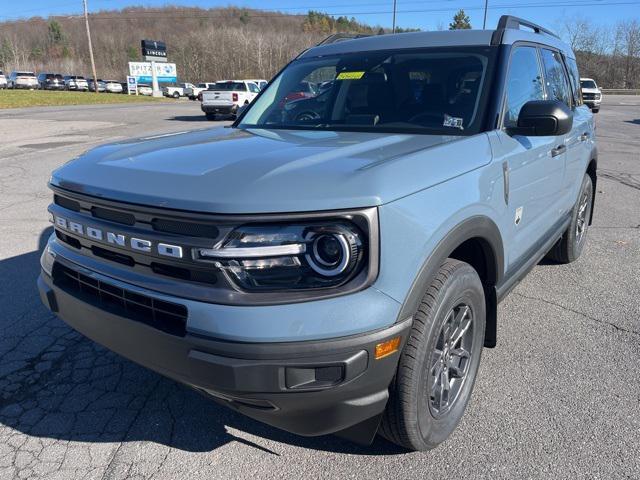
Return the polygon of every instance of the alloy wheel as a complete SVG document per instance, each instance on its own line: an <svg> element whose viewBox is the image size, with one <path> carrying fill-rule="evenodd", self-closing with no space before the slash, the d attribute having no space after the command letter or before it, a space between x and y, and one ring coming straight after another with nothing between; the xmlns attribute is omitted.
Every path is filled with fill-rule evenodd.
<svg viewBox="0 0 640 480"><path fill-rule="evenodd" d="M590 194L589 190L587 188L583 193L579 204L576 225L576 242L578 245L582 242L587 226L588 219L587 218L587 214L589 210Z"/></svg>
<svg viewBox="0 0 640 480"><path fill-rule="evenodd" d="M429 406L431 414L436 418L443 416L453 407L465 383L471 360L473 344L473 313L468 305L461 303L452 309L447 315L440 330L431 359L430 378L430 399Z"/></svg>

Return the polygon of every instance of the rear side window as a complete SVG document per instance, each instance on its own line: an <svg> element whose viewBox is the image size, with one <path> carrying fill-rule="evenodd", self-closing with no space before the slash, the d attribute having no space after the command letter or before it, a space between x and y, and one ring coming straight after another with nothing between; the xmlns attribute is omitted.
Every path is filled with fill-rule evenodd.
<svg viewBox="0 0 640 480"><path fill-rule="evenodd" d="M529 101L544 99L541 77L540 66L538 61L537 50L533 47L517 47L512 54L507 79L507 93L504 123L504 127L512 127L517 126L518 116L523 105Z"/></svg>
<svg viewBox="0 0 640 480"><path fill-rule="evenodd" d="M249 83L248 85L249 89L252 93L259 93L260 90L259 89L257 85L253 83Z"/></svg>
<svg viewBox="0 0 640 480"><path fill-rule="evenodd" d="M222 82L220 83L216 83L212 88L216 90L229 91L245 91L248 89L244 83L236 82Z"/></svg>
<svg viewBox="0 0 640 480"><path fill-rule="evenodd" d="M575 105L579 106L583 104L580 81L579 76L578 67L575 59L569 58L565 58L567 67L569 72L569 77L572 88Z"/></svg>
<svg viewBox="0 0 640 480"><path fill-rule="evenodd" d="M570 107L572 106L571 97L571 92L566 72L564 68L560 53L545 49L541 49L542 58L544 67L547 99L552 100L557 100L561 101Z"/></svg>

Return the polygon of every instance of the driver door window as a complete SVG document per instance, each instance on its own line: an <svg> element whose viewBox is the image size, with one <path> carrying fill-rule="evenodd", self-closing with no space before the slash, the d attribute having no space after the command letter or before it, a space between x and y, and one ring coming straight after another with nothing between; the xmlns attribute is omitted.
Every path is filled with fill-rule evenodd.
<svg viewBox="0 0 640 480"><path fill-rule="evenodd" d="M506 105L504 117L504 127L516 127L521 108L527 102L533 100L544 100L544 95L539 62L536 48L532 47L517 47L512 56L507 79L506 94Z"/></svg>

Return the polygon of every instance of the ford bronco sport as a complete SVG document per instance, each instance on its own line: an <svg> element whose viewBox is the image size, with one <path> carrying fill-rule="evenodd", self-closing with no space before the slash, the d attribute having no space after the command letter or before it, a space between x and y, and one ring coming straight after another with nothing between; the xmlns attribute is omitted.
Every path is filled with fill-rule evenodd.
<svg viewBox="0 0 640 480"><path fill-rule="evenodd" d="M55 229L41 258L42 272L38 282L43 302L70 326L127 358L181 382L246 415L291 432L309 436L335 433L358 442L370 442L377 433L409 449L430 449L446 439L460 421L473 389L483 348L496 346L497 305L545 254L560 263L576 261L584 247L594 199L597 161L592 113L581 103L579 77L573 52L550 31L515 17L503 17L495 31L424 32L350 39L334 38L304 52L284 68L229 128L210 129L125 141L96 148L56 170L49 181L55 197L49 209ZM314 96L289 96L303 81L319 86Z"/></svg>

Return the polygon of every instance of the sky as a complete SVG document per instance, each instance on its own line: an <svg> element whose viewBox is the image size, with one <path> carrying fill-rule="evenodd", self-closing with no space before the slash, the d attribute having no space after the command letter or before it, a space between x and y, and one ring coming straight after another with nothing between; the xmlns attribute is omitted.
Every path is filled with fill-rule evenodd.
<svg viewBox="0 0 640 480"><path fill-rule="evenodd" d="M172 5L196 6L206 8L231 5L296 14L304 14L311 9L335 15L346 15L368 24L390 27L392 23L393 0L290 0L99 0L88 0L89 11L109 10L132 6L158 7ZM640 0L488 0L487 28L494 28L500 16L506 14L519 16L553 29L560 31L565 20L577 16L589 19L598 25L612 25L621 20L640 17ZM462 7L469 14L473 28L482 28L485 0L397 0L397 26L433 30L447 27L454 13ZM81 13L83 0L25 0L18 2L11 0L0 0L0 21L42 16Z"/></svg>

